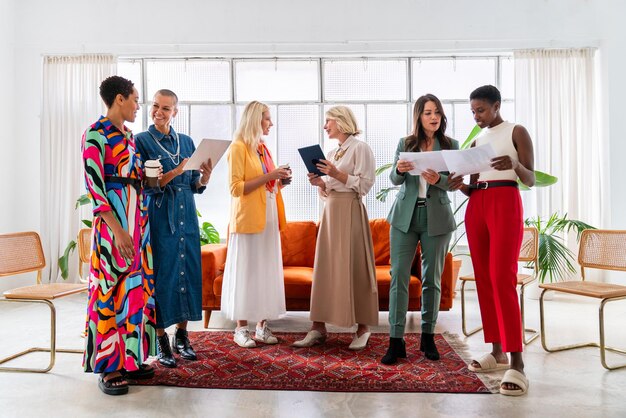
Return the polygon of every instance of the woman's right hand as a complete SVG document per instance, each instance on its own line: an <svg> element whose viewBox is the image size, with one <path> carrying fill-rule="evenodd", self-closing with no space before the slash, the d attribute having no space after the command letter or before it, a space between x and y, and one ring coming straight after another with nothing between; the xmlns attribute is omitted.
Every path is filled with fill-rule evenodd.
<svg viewBox="0 0 626 418"><path fill-rule="evenodd" d="M320 187L325 190L325 183L321 177L316 174L312 173L308 173L308 178L311 185Z"/></svg>
<svg viewBox="0 0 626 418"><path fill-rule="evenodd" d="M129 260L133 260L135 256L135 251L133 241L129 233L123 228L119 227L113 233L113 238L114 244L120 253L125 259Z"/></svg>
<svg viewBox="0 0 626 418"><path fill-rule="evenodd" d="M405 160L398 160L396 164L396 168L399 173L405 173L414 169L414 165L412 162Z"/></svg>

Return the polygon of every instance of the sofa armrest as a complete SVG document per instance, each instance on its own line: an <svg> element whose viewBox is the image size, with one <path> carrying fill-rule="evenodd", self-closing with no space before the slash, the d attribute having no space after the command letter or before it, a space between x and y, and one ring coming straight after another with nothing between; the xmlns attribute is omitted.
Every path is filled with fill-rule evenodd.
<svg viewBox="0 0 626 418"><path fill-rule="evenodd" d="M455 286L455 281L453 277L453 257L452 253L448 252L445 257L444 266L441 278L441 293L440 310L450 310L452 307L454 298Z"/></svg>
<svg viewBox="0 0 626 418"><path fill-rule="evenodd" d="M213 284L216 278L220 276L223 272L223 267L226 260L227 248L226 244L207 244L201 247L202 279L202 305L205 310L215 308L219 309L220 307L213 290Z"/></svg>

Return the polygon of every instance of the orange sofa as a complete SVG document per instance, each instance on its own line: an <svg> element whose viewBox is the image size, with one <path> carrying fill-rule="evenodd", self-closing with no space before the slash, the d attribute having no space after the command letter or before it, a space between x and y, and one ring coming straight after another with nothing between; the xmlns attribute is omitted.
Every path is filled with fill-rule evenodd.
<svg viewBox="0 0 626 418"><path fill-rule="evenodd" d="M288 222L281 233L286 307L288 311L308 311L310 307L310 299L317 232L317 223L310 221ZM203 327L207 328L212 310L220 310L223 272L227 251L227 244L209 244L202 247L203 296L202 301L205 314ZM383 311L388 310L389 303L390 273L389 224L383 219L372 219L370 225L374 247L379 299L379 309ZM454 292L452 272L452 256L449 252L446 259L442 276L440 310L450 310L453 303ZM419 246L413 265L409 289L409 311L419 311L421 307L421 290L419 252Z"/></svg>

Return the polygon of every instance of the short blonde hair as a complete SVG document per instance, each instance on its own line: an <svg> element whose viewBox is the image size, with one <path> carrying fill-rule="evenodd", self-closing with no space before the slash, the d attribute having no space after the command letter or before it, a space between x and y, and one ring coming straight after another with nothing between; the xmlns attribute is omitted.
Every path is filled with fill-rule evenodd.
<svg viewBox="0 0 626 418"><path fill-rule="evenodd" d="M262 130L261 123L264 112L269 111L269 107L265 104L257 101L252 101L245 106L239 125L234 135L234 140L240 140L253 149L257 148L262 135Z"/></svg>
<svg viewBox="0 0 626 418"><path fill-rule="evenodd" d="M362 132L358 127L356 119L351 109L345 106L334 106L326 111L326 118L336 121L339 131L345 134L354 135L354 136L358 135Z"/></svg>

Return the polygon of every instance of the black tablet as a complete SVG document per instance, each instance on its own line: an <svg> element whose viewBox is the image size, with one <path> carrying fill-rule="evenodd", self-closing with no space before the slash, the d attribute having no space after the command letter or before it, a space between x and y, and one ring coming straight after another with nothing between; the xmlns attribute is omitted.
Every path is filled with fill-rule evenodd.
<svg viewBox="0 0 626 418"><path fill-rule="evenodd" d="M319 176L324 176L325 174L320 171L316 166L322 159L326 159L322 150L319 145L306 146L308 147L299 148L298 150L307 168L308 172L316 174Z"/></svg>

